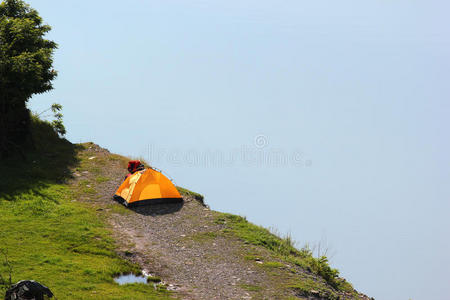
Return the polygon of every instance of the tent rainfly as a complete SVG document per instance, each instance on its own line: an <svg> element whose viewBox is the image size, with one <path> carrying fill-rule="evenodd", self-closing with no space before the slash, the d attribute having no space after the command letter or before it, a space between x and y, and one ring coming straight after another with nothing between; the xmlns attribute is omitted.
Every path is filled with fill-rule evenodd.
<svg viewBox="0 0 450 300"><path fill-rule="evenodd" d="M182 198L176 187L174 185L169 179L160 172L150 168L136 172L127 178L124 181L117 190L113 198L128 207L138 206L151 204L181 202Z"/></svg>

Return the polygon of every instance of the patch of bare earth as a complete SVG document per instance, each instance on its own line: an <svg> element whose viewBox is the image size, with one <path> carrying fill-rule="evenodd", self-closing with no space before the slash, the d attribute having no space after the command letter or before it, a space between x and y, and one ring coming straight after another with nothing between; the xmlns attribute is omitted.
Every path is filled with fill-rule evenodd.
<svg viewBox="0 0 450 300"><path fill-rule="evenodd" d="M95 192L80 195L80 200L91 203L96 206L100 216L105 218L111 226L113 235L117 242L119 252L125 257L137 263L146 271L161 278L170 290L175 291L175 296L184 299L285 299L290 296L299 299L321 299L312 295L305 296L287 288L286 284L294 276L321 280L297 267L287 265L275 268L265 267L264 261L278 261L270 252L263 248L253 246L223 232L224 225L216 224L217 213L204 206L193 198L185 197L183 203L154 205L127 209L112 200L112 196L126 173L126 166L123 159L91 143L79 154L82 162L79 168L74 170L74 185L86 185ZM365 297L361 295L361 299L370 299ZM346 299L344 294L341 299Z"/></svg>

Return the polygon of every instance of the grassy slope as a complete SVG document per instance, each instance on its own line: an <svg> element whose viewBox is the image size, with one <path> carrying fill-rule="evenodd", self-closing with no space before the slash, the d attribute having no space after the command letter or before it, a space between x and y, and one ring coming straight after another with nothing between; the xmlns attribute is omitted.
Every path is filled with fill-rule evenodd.
<svg viewBox="0 0 450 300"><path fill-rule="evenodd" d="M115 251L115 244L101 214L97 213L95 205L73 200L94 197L95 190L90 182L81 181L76 185L67 184L74 168L78 172L85 170L93 171L107 167L107 161L90 160L86 153L80 154L85 146L71 144L56 137L45 122L35 121L35 137L38 149L30 155L29 159L18 166L7 163L1 164L1 174L4 179L0 187L0 225L2 229L0 236L0 248L8 251L14 270L13 281L32 278L49 286L59 299L167 299L170 295L162 288L156 292L151 285L137 285L119 286L112 281L114 274L139 271L138 266L132 264L118 256ZM280 295L286 295L286 290L293 290L297 296L304 297L310 296L331 299L344 295L346 300L359 297L348 282L338 277L338 272L330 268L325 258L313 258L309 250L296 250L289 239L281 239L263 228L249 223L242 217L216 212L215 222L224 226L220 233L212 233L202 238L214 238L217 234L234 239L241 239L247 246L238 254L248 260L258 262L259 257L264 257L264 262L258 265L261 269L280 290ZM242 286L258 298L263 296L265 287L255 286ZM193 197L203 204L203 196L179 187L181 194ZM131 213L120 206L112 204L112 209L124 213ZM106 177L99 176L95 179L99 184L111 179ZM111 154L109 159L126 161L126 158ZM0 274L5 271L0 265Z"/></svg>
<svg viewBox="0 0 450 300"><path fill-rule="evenodd" d="M264 261L261 265L267 272L273 281L278 281L280 288L295 290L297 295L306 297L311 296L316 296L327 299L338 299L343 296L349 299L358 298L358 294L353 288L351 284L344 279L339 277L339 272L329 266L327 258L325 256L318 258L313 257L311 251L307 248L299 250L294 247L290 237L282 238L275 235L265 228L253 224L249 222L243 217L225 213L218 213L215 222L219 224L225 224L226 228L222 232L226 235L231 235L240 239L251 245L265 248L270 251L272 261ZM261 256L259 251L249 251L245 258L251 260L259 260Z"/></svg>
<svg viewBox="0 0 450 300"><path fill-rule="evenodd" d="M34 131L37 149L29 155L27 161L1 162L0 209L0 249L6 250L13 268L13 282L24 279L34 279L50 287L58 299L169 299L169 293L163 289L155 291L152 285L139 284L120 286L113 282L113 276L118 273L139 272L138 267L119 257L114 250L114 242L109 231L91 206L75 201L73 197L90 191L84 191L65 183L71 173L69 168L78 164L76 153L78 147L56 137L46 123L35 120ZM6 275L5 267L0 265L0 274Z"/></svg>

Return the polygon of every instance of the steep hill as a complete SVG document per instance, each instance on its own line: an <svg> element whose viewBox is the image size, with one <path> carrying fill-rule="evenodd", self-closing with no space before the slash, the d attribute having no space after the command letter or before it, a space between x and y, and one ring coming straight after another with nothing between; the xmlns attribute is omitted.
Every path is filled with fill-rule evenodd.
<svg viewBox="0 0 450 300"><path fill-rule="evenodd" d="M2 177L0 200L0 248L6 251L13 270L13 281L24 279L35 279L49 286L59 299L163 299L170 298L193 299L370 299L357 292L328 265L326 258L314 258L308 250L295 249L290 240L277 237L264 228L251 224L241 217L209 210L200 195L179 187L185 201L178 204L164 204L128 209L113 201L111 197L125 175L127 158L114 154L92 143L74 145L55 136L45 122L35 121L35 134L38 138L36 148L25 161L2 161L1 173ZM132 272L137 273L142 270L153 275L150 280L161 283L146 285L142 284L120 285L114 283L113 278L116 274ZM0 274L5 274L6 269L0 267Z"/></svg>

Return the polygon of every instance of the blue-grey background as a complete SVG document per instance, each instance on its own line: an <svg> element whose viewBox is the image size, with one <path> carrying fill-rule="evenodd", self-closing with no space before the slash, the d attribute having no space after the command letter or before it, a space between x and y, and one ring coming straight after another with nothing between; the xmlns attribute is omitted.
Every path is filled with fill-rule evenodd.
<svg viewBox="0 0 450 300"><path fill-rule="evenodd" d="M387 0L381 1L199 1L59 1L29 0L53 29L48 37L59 43L54 65L59 72L54 91L32 98L30 108L40 112L55 102L63 104L68 139L73 142L93 141L113 152L144 158L173 177L176 183L206 195L206 200L213 209L241 214L257 224L275 228L282 234L290 233L299 245L320 243L330 249L333 266L359 290L378 299L425 299L447 300L450 293L450 239L449 96L450 4L446 1ZM275 154L283 161L260 159Z"/></svg>

